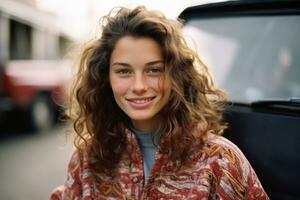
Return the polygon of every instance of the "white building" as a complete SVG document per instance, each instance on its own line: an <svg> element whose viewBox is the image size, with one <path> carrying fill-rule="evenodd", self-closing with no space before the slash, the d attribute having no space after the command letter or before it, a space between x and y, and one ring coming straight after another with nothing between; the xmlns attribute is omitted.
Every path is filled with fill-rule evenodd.
<svg viewBox="0 0 300 200"><path fill-rule="evenodd" d="M39 10L35 5L35 1L31 0L0 0L0 61L4 62L8 60L26 60L57 59L61 57L67 44L70 40L68 36L59 29L56 16L54 14Z"/></svg>

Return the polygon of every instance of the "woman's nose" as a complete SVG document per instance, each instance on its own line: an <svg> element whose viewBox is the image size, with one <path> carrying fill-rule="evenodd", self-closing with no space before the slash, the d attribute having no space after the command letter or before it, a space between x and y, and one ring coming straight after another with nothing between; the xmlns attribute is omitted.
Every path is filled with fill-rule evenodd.
<svg viewBox="0 0 300 200"><path fill-rule="evenodd" d="M133 92L138 94L143 93L146 91L148 86L147 83L146 77L143 75L137 74L136 76L135 74L134 82L132 88L133 86Z"/></svg>

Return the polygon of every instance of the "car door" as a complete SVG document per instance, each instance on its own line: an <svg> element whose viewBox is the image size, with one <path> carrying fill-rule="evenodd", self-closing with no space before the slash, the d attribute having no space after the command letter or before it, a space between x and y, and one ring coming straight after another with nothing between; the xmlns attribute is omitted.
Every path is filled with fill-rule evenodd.
<svg viewBox="0 0 300 200"><path fill-rule="evenodd" d="M229 103L224 116L229 126L224 135L236 144L244 153L255 170L270 198L281 200L292 200L300 199L300 94L300 6L298 1L230 1L199 5L187 8L178 17L184 20L183 32L190 46L196 50L200 57L210 68L211 73L215 80L215 84L228 92Z"/></svg>

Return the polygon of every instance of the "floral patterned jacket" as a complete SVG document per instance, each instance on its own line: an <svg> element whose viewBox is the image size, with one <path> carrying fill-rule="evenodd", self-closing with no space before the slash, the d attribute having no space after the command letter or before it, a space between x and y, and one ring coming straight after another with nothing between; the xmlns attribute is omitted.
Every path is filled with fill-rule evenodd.
<svg viewBox="0 0 300 200"><path fill-rule="evenodd" d="M50 200L117 200L121 199L144 200L155 200L159 199L168 200L180 200L184 199L195 200L206 200L210 199L215 200L219 199L226 200L264 200L269 199L250 164L242 153L233 143L221 136L210 135L202 149L190 156L190 161L185 164L179 171L174 171L172 167L174 163L170 161L163 155L159 153L156 154L154 165L146 183L144 183L143 166L142 156L137 141L132 133L128 131L127 136L128 142L133 145L133 150L129 151L128 155L124 154L118 166L118 171L117 176L113 178L103 175L101 178L102 182L96 184L93 178L88 164L86 155L82 155L75 151L68 166L67 179L64 185L55 189L51 195Z"/></svg>

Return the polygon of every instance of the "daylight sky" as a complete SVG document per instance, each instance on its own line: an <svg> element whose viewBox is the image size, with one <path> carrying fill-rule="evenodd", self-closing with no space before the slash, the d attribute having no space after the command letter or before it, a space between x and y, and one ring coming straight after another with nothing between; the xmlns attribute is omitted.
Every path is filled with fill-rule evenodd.
<svg viewBox="0 0 300 200"><path fill-rule="evenodd" d="M154 9L160 10L167 16L171 18L175 18L184 8L190 5L197 3L203 3L208 2L213 0L36 0L39 8L55 13L58 17L58 22L62 29L71 35L75 38L79 40L83 40L95 33L95 29L97 26L98 21L100 17L106 14L113 8L119 6L133 7L139 5L144 5L149 8Z"/></svg>

